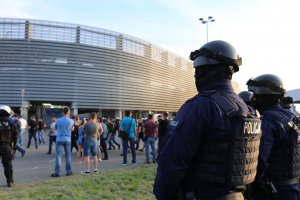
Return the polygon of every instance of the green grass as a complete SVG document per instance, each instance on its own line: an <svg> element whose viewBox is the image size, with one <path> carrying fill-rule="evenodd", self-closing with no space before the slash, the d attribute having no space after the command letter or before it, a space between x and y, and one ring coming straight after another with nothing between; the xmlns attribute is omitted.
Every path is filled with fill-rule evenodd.
<svg viewBox="0 0 300 200"><path fill-rule="evenodd" d="M113 200L129 200L133 199L142 200L154 200L155 198L152 193L154 179L156 171L156 165L143 165L135 168L117 169L118 170L100 172L99 174L93 174L86 176L80 174L69 177L54 178L51 180L39 183L22 185L7 189L0 189L0 200L11 199L19 199L26 200L39 199L43 200L52 199L60 199L65 200L72 199L79 199L83 200L90 199Z"/></svg>

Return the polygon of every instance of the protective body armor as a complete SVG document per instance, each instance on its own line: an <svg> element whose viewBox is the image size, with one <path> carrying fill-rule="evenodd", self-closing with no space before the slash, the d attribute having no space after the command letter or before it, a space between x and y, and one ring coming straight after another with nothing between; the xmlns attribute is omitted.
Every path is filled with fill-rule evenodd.
<svg viewBox="0 0 300 200"><path fill-rule="evenodd" d="M266 111L263 113L263 117L270 117L282 124L285 131L285 135L287 139L280 143L274 143L271 154L268 160L268 167L266 173L267 177L268 177L275 181L278 180L280 181L298 177L300 176L300 129L299 131L300 125L300 121L291 112L289 117L283 115L279 112L271 111Z"/></svg>
<svg viewBox="0 0 300 200"><path fill-rule="evenodd" d="M0 121L0 144L3 143L9 144L13 143L13 131L15 131L13 125L12 126L11 122L7 121Z"/></svg>
<svg viewBox="0 0 300 200"><path fill-rule="evenodd" d="M259 117L254 114L260 115L256 111L252 112L254 110L244 110L238 106L230 96L214 91L210 91L199 95L209 97L225 114L226 126L226 130L212 130L215 137L209 141L205 140L201 146L199 151L199 155L197 158L201 164L197 168L200 172L199 176L201 180L199 181L215 184L225 184L230 187L242 186L250 183L254 181L256 174L256 170L258 162L258 157L261 134L261 121Z"/></svg>

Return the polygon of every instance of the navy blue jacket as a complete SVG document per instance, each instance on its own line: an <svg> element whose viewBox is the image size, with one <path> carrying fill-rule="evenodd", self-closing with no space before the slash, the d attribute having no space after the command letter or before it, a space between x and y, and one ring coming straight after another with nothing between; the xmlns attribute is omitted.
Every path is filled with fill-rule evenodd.
<svg viewBox="0 0 300 200"><path fill-rule="evenodd" d="M217 129L226 130L226 122L224 114L216 104L207 97L201 96L196 96L189 100L182 106L178 112L175 120L171 122L168 128L168 140L163 150L159 155L157 173L154 186L154 194L159 199L173 199L180 187L186 191L196 191L202 197L215 197L227 194L231 192L226 186L221 184L215 185L211 185L199 181L197 171L197 162L199 162L196 158L199 152L201 145L208 139L213 139L216 135L210 134L212 131ZM240 99L233 89L230 81L225 81L209 85L205 90L216 90L230 95L239 106L248 111L248 108L244 102Z"/></svg>
<svg viewBox="0 0 300 200"><path fill-rule="evenodd" d="M256 182L260 182L263 177L266 176L272 181L284 181L290 178L285 178L281 176L277 176L271 177L268 174L268 168L273 167L270 166L268 161L273 157L272 151L282 152L283 158L287 149L286 149L289 143L289 138L284 127L282 123L277 120L266 114L264 115L267 111L271 111L279 113L284 116L289 120L293 114L288 111L289 110L283 109L279 104L272 106L268 107L262 114L262 136L260 144L259 155L258 165L257 170ZM285 186L300 191L297 184ZM282 163L288 164L288 162L282 159ZM284 172L281 173L284 175Z"/></svg>

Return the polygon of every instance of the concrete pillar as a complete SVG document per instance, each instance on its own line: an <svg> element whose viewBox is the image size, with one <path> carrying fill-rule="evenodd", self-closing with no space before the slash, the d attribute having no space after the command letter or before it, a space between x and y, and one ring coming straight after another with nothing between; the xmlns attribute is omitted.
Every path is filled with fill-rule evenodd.
<svg viewBox="0 0 300 200"><path fill-rule="evenodd" d="M122 110L115 110L115 118L119 118L122 119L123 118L123 114Z"/></svg>
<svg viewBox="0 0 300 200"><path fill-rule="evenodd" d="M102 109L99 109L97 113L97 114L99 117L103 117Z"/></svg>
<svg viewBox="0 0 300 200"><path fill-rule="evenodd" d="M25 39L29 41L31 39L32 35L32 31L30 22L27 20L25 23L25 36L24 34Z"/></svg>
<svg viewBox="0 0 300 200"><path fill-rule="evenodd" d="M77 26L76 29L76 43L80 43L80 26Z"/></svg>
<svg viewBox="0 0 300 200"><path fill-rule="evenodd" d="M27 101L23 101L23 107L20 108L20 115L26 120L28 120L28 114L29 106L29 102Z"/></svg>
<svg viewBox="0 0 300 200"><path fill-rule="evenodd" d="M72 102L71 107L71 116L79 115L78 114L78 110L77 103L76 102Z"/></svg>
<svg viewBox="0 0 300 200"><path fill-rule="evenodd" d="M42 105L37 105L36 108L36 120L38 120L42 118Z"/></svg>
<svg viewBox="0 0 300 200"><path fill-rule="evenodd" d="M116 49L119 50L123 51L123 35L119 35L116 39Z"/></svg>

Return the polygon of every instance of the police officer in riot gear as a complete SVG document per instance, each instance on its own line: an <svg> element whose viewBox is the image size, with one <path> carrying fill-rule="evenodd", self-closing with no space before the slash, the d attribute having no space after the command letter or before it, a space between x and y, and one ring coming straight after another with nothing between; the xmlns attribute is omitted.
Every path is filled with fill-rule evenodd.
<svg viewBox="0 0 300 200"><path fill-rule="evenodd" d="M280 101L280 103L281 107L285 109L290 110L294 102L293 103L293 98L289 96L284 96Z"/></svg>
<svg viewBox="0 0 300 200"><path fill-rule="evenodd" d="M238 95L242 100L243 98L243 100L247 105L251 106L252 104L252 100L254 95L253 92L249 91L243 91L238 94Z"/></svg>
<svg viewBox="0 0 300 200"><path fill-rule="evenodd" d="M13 160L13 151L15 151L18 136L17 131L15 126L10 122L9 117L12 112L11 108L8 106L4 105L0 105L0 157L2 157L2 162L4 169L4 173L6 177L7 181L7 185L8 187L12 187L14 182L13 177L12 158Z"/></svg>
<svg viewBox="0 0 300 200"><path fill-rule="evenodd" d="M258 154L258 149L261 135L260 124L260 119L250 113L249 109L243 101L234 91L231 82L232 74L238 71L242 61L235 49L232 45L224 41L213 41L206 44L199 49L191 53L190 57L194 62L196 86L199 94L190 99L180 108L175 119L170 124L168 128L168 138L164 148L159 154L157 174L155 180L154 189L154 193L157 199L169 200L178 199L192 200L205 199L224 200L228 199L237 200L244 199L241 192L245 189L245 185L250 183L255 179Z"/></svg>
<svg viewBox="0 0 300 200"><path fill-rule="evenodd" d="M264 74L252 79L247 82L248 90L254 93L253 101L255 108L257 108L262 115L262 135L260 147L257 174L254 184L254 194L255 199L262 199L266 200L270 199L287 200L296 200L300 199L299 179L300 173L300 139L299 122L295 115L280 106L280 100L286 92L283 86L282 80L277 76L270 74Z"/></svg>

